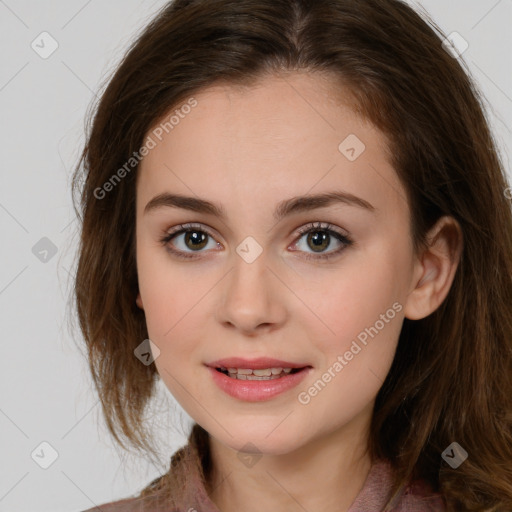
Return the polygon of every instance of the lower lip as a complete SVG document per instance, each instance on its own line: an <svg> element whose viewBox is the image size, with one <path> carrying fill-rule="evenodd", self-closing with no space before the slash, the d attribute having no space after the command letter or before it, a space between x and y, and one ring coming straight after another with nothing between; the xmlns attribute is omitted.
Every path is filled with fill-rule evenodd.
<svg viewBox="0 0 512 512"><path fill-rule="evenodd" d="M277 379L265 380L241 380L229 377L212 367L208 367L214 381L219 388L229 395L235 398L246 401L255 402L268 400L298 385L313 368L307 367L298 372L286 375Z"/></svg>

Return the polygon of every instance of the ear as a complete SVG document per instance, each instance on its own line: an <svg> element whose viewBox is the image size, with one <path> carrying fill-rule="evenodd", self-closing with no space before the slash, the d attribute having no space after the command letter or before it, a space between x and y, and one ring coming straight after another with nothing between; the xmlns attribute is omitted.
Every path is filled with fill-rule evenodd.
<svg viewBox="0 0 512 512"><path fill-rule="evenodd" d="M143 310L144 309L143 304L140 293L140 291L137 295L136 299L136 303L139 308Z"/></svg>
<svg viewBox="0 0 512 512"><path fill-rule="evenodd" d="M429 246L418 256L414 268L412 285L414 286L413 290L409 293L404 310L404 317L413 320L421 319L429 315L439 307L449 292L452 283L459 263L463 245L463 234L459 224L453 217L443 216L438 221L431 229L427 235Z"/></svg>

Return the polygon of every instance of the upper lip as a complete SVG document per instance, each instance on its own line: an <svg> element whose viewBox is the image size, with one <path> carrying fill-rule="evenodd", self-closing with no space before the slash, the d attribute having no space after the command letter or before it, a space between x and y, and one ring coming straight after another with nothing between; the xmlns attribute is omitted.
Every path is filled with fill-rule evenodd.
<svg viewBox="0 0 512 512"><path fill-rule="evenodd" d="M207 364L207 366L218 368L222 367L229 368L251 369L282 368L302 368L310 365L302 363L295 363L266 357L262 357L254 359L247 359L239 357L234 357L230 358L220 359Z"/></svg>

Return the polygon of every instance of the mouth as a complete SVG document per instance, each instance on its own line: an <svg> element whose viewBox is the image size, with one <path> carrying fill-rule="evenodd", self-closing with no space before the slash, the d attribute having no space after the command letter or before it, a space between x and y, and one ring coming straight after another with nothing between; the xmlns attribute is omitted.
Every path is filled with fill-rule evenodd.
<svg viewBox="0 0 512 512"><path fill-rule="evenodd" d="M304 366L293 363L285 363L293 366L274 366L276 360L272 360L272 366L267 366L269 361L267 358L265 366L261 360L252 363L253 368L247 368L243 366L250 366L245 359L245 364L240 364L239 358L236 362L237 366L226 365L226 360L207 365L214 384L221 390L232 397L247 402L257 402L269 400L298 386L314 369L311 365ZM230 364L236 360L231 359Z"/></svg>
<svg viewBox="0 0 512 512"><path fill-rule="evenodd" d="M279 379L288 375L292 375L312 366L306 366L299 368L289 368L275 367L263 369L228 368L224 367L215 367L216 371L221 373L233 379L244 380L272 380Z"/></svg>

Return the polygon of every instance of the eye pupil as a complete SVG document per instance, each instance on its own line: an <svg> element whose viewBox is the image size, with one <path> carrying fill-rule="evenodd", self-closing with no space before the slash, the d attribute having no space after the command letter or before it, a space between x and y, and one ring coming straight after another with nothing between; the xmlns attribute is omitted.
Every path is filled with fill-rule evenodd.
<svg viewBox="0 0 512 512"><path fill-rule="evenodd" d="M328 247L329 235L324 231L314 231L309 233L308 238L308 242L313 241L314 247L312 247L316 252L320 252L322 251L317 251L317 249L322 249L322 250ZM315 236L319 233L321 233L320 237ZM325 244L326 239L327 240L327 244Z"/></svg>
<svg viewBox="0 0 512 512"><path fill-rule="evenodd" d="M205 242L207 234L202 232L196 231L187 231L185 234L185 242L187 246L191 249L198 250L196 249L201 249L205 246ZM190 246L187 243L192 240L194 245Z"/></svg>

